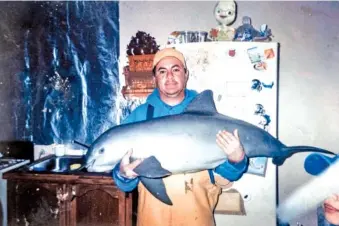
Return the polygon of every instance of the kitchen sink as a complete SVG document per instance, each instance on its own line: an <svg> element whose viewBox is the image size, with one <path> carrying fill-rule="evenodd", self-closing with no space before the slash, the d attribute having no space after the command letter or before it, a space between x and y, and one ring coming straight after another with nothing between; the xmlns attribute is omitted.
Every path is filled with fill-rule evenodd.
<svg viewBox="0 0 339 226"><path fill-rule="evenodd" d="M70 155L60 156L51 155L40 159L30 164L25 167L27 171L36 172L56 172L65 173L79 170L80 171L84 171L78 168L83 165L84 161L84 156L74 156Z"/></svg>

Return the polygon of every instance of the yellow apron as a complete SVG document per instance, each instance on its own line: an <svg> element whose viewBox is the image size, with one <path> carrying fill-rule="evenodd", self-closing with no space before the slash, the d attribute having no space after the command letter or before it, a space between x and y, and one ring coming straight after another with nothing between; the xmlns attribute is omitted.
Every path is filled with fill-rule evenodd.
<svg viewBox="0 0 339 226"><path fill-rule="evenodd" d="M166 187L167 192L173 204L172 206L169 206L156 199L140 182L138 186L138 205L137 226L208 226L215 226L213 212L218 200L218 198L221 193L221 185L227 186L232 184L229 181L215 174L216 184L212 184L207 170L201 172L182 175L173 175L163 179Z"/></svg>

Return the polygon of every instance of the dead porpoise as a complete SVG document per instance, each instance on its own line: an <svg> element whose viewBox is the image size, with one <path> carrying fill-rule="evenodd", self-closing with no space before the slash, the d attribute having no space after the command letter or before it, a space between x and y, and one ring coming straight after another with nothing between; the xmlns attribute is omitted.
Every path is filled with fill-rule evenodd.
<svg viewBox="0 0 339 226"><path fill-rule="evenodd" d="M144 161L134 170L139 176L140 180L153 195L164 203L171 205L172 203L166 192L162 178L173 174L196 172L208 169L213 169L227 160L227 156L218 146L216 142L216 134L221 130L233 131L238 129L240 139L246 153L249 158L258 157L266 157L273 158L273 163L277 165L283 164L285 160L295 153L300 152L320 152L330 154L334 153L316 147L304 146L297 146L287 147L266 131L250 123L221 114L217 112L213 98L213 94L211 90L205 90L196 97L185 110L182 114L161 117L150 120L115 126L102 134L91 144L85 156L86 166L88 172L103 172L112 170L128 150L133 149L132 159L144 158Z"/></svg>

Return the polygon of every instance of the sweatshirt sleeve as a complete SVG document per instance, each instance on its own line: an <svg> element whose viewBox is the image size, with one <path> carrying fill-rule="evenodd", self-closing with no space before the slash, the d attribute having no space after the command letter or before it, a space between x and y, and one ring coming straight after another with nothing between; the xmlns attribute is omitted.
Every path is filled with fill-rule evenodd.
<svg viewBox="0 0 339 226"><path fill-rule="evenodd" d="M237 163L234 163L227 160L222 164L217 167L216 167L214 171L221 176L230 181L235 181L241 178L242 175L246 172L248 164L248 157L245 155L244 159L241 161Z"/></svg>
<svg viewBox="0 0 339 226"><path fill-rule="evenodd" d="M120 175L119 171L120 165L120 161L114 168L112 172L113 176L113 178L116 184L119 189L125 192L129 192L135 189L137 186L139 182L139 178L137 177L134 179L129 179L124 177Z"/></svg>

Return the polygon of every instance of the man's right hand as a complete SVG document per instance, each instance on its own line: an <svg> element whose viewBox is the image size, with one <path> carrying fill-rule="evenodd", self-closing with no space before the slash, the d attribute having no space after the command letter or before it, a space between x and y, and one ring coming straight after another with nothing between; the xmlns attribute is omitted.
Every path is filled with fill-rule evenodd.
<svg viewBox="0 0 339 226"><path fill-rule="evenodd" d="M119 172L122 176L129 179L133 179L137 177L138 175L133 170L144 160L142 159L138 159L132 162L130 162L130 158L133 152L133 150L131 149L124 155L120 163L120 167Z"/></svg>

